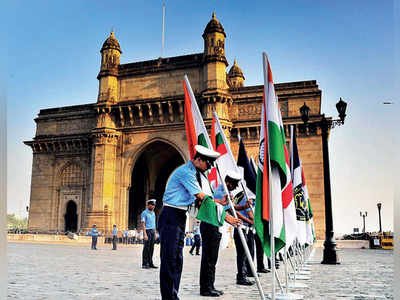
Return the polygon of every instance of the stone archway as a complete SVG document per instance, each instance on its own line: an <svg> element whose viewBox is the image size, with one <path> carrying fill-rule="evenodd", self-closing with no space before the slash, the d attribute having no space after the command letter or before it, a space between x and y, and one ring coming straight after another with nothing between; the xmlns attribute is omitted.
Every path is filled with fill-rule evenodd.
<svg viewBox="0 0 400 300"><path fill-rule="evenodd" d="M138 227L141 212L145 209L145 201L151 198L155 198L157 202L155 211L157 216L162 206L162 198L168 178L174 169L184 163L184 159L180 153L172 146L166 142L158 141L154 141L146 146L141 152L136 161L132 171L131 181L129 193L128 216L128 226L130 229Z"/></svg>
<svg viewBox="0 0 400 300"><path fill-rule="evenodd" d="M75 202L71 200L67 202L66 208L66 212L64 216L65 222L65 232L69 231L72 232L77 232L78 227L78 223L77 206Z"/></svg>

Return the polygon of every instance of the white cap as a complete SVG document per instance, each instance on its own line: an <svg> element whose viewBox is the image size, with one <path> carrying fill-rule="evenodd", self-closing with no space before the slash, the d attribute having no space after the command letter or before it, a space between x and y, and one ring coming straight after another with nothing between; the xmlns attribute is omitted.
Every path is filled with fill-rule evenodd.
<svg viewBox="0 0 400 300"><path fill-rule="evenodd" d="M237 180L238 181L242 179L241 175L237 172L232 170L228 170L226 174L226 176L234 180Z"/></svg>
<svg viewBox="0 0 400 300"><path fill-rule="evenodd" d="M155 206L156 200L157 199L150 199L146 201L147 204L152 203L154 203Z"/></svg>
<svg viewBox="0 0 400 300"><path fill-rule="evenodd" d="M196 145L195 148L196 152L202 155L213 160L217 159L220 155L221 154L217 152L205 147L200 145Z"/></svg>

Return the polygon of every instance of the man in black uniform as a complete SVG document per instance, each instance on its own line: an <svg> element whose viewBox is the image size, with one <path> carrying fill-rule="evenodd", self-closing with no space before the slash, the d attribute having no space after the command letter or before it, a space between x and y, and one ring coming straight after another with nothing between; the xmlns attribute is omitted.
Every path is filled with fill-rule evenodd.
<svg viewBox="0 0 400 300"><path fill-rule="evenodd" d="M202 221L200 225L200 230L202 238L202 253L200 273L200 295L203 296L217 297L223 295L223 291L215 289L214 283L215 281L215 275L216 265L218 258L220 242L222 235L219 231L219 227L208 223L209 222ZM224 206L228 204L226 193L222 184L219 185L214 193L214 201ZM226 177L227 188L230 189L230 179L234 181L240 180L240 174L233 172L228 172L229 176ZM239 219L232 218L230 215L225 215L227 216L225 220L232 225L236 227L241 223Z"/></svg>

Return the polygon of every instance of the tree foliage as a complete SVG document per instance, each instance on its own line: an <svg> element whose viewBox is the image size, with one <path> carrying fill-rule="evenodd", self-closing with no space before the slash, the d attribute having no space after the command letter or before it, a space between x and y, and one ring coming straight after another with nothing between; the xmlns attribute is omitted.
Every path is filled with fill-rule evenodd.
<svg viewBox="0 0 400 300"><path fill-rule="evenodd" d="M7 219L8 229L27 229L27 218L21 218L17 216L14 214L7 214Z"/></svg>

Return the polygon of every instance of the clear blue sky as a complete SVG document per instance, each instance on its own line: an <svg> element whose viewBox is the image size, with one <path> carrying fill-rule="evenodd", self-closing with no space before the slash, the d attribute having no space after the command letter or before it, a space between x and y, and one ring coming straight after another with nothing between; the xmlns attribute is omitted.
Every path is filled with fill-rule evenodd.
<svg viewBox="0 0 400 300"><path fill-rule="evenodd" d="M276 82L284 82L316 79L322 91L322 111L331 116L336 116L335 104L341 96L348 102L348 117L345 126L335 129L330 138L331 172L334 204L334 230L339 233L350 232L353 227L361 227L360 210L368 211L367 230L376 230L378 225L376 203L383 202L383 229L393 229L393 199L395 180L398 176L398 150L400 146L397 129L400 112L400 87L395 87L394 46L394 5L392 1L263 1L170 1L166 0L166 45L164 56L174 56L203 51L202 33L214 10L227 32L226 55L230 64L236 58L246 77L246 85L262 84L261 51L268 52ZM29 204L32 151L21 142L32 139L35 134L35 118L40 109L96 102L98 87L97 75L99 70L101 45L113 27L123 50L121 63L159 58L161 51L161 1L15 1L2 2L2 40L0 69L8 71L0 76L6 80L8 105L8 211L23 215L24 207ZM385 106L380 103L387 100L394 101L395 105Z"/></svg>

